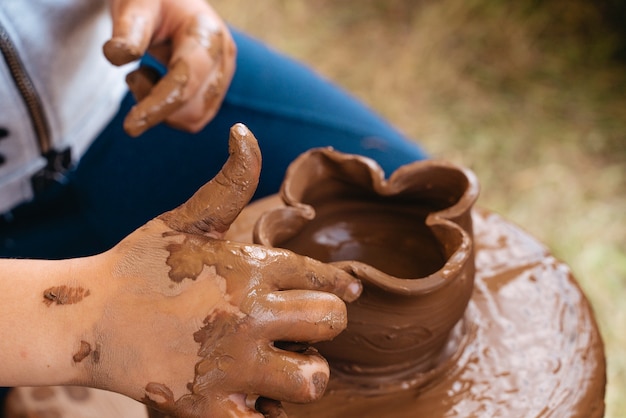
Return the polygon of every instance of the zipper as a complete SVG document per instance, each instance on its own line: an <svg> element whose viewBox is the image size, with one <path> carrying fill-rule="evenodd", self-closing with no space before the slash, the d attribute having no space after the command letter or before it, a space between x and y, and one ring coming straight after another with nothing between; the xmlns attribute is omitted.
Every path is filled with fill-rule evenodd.
<svg viewBox="0 0 626 418"><path fill-rule="evenodd" d="M26 71L15 47L1 22L0 25L0 53L2 54L17 88L21 94L30 116L32 125L36 135L41 154L45 156L52 150L51 145L50 129L43 108L43 106L31 80Z"/></svg>
<svg viewBox="0 0 626 418"><path fill-rule="evenodd" d="M3 25L0 22L0 52L4 58L10 73L29 113L32 126L36 135L40 153L46 159L46 165L32 176L31 183L35 195L42 193L54 183L64 183L66 179L65 174L72 167L71 148L59 151L52 149L51 133L41 100L23 64L15 47Z"/></svg>

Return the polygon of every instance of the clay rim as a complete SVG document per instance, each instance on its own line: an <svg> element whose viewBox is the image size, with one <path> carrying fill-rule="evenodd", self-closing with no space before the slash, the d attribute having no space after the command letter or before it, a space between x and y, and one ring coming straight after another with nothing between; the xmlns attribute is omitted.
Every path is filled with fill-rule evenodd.
<svg viewBox="0 0 626 418"><path fill-rule="evenodd" d="M360 261L348 260L329 263L352 272L356 276L388 291L406 295L424 294L440 289L453 280L467 263L473 262L473 252L471 210L479 195L479 183L474 173L470 170L445 161L431 160L417 161L400 167L386 179L384 171L374 160L361 156L342 153L329 147L309 150L298 157L289 165L280 190L280 197L286 206L263 213L254 225L253 236L254 242L263 245L274 246L297 234L305 224L315 218L315 208L305 201L310 200L310 194L319 195L324 188L320 185L333 183L336 188L358 188L370 191L381 197L416 196L426 201L434 199L445 204L427 215L425 222L434 234L439 244L446 254L446 262L439 270L425 277L401 278L392 276ZM455 236L453 248L449 245L451 232ZM449 237L445 240L441 239L445 233Z"/></svg>

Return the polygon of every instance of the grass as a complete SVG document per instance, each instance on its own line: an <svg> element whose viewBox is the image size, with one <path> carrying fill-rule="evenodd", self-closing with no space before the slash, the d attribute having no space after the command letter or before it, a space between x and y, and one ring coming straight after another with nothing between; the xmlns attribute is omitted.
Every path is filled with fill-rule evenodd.
<svg viewBox="0 0 626 418"><path fill-rule="evenodd" d="M593 3L580 0L554 0L543 2L508 2L501 0L363 0L359 2L320 0L265 0L261 3L242 0L215 0L211 3L228 21L282 51L305 62L370 105L411 138L418 140L432 155L468 166L476 172L482 184L481 206L500 212L541 239L571 268L594 307L606 347L608 363L607 417L618 417L626 410L626 335L626 155L626 73L622 64L612 60L612 54L620 45Z"/></svg>

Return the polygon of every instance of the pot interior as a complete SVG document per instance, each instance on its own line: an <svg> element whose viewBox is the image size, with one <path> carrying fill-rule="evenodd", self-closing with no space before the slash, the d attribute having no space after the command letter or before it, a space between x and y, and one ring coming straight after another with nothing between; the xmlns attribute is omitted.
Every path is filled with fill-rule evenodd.
<svg viewBox="0 0 626 418"><path fill-rule="evenodd" d="M308 222L292 237L275 245L324 262L347 261L355 260L368 264L389 275L404 279L413 279L425 277L441 269L446 262L446 258L443 247L425 223L426 216L432 212L432 208L381 201L343 199L314 204L316 213L314 219Z"/></svg>

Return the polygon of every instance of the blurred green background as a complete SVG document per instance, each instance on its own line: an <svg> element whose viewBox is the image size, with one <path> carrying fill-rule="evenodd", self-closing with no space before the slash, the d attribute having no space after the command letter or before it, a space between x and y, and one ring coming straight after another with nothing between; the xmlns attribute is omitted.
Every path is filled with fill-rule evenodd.
<svg viewBox="0 0 626 418"><path fill-rule="evenodd" d="M569 264L595 309L604 340L608 362L607 417L626 417L626 151L626 3L619 0L584 1L580 0L515 1L493 0L371 0L349 1L314 0L214 0L210 2L227 21L289 55L298 58L363 100L436 157L450 160L472 168L481 180L482 192L479 205L501 213L545 242L557 257Z"/></svg>

